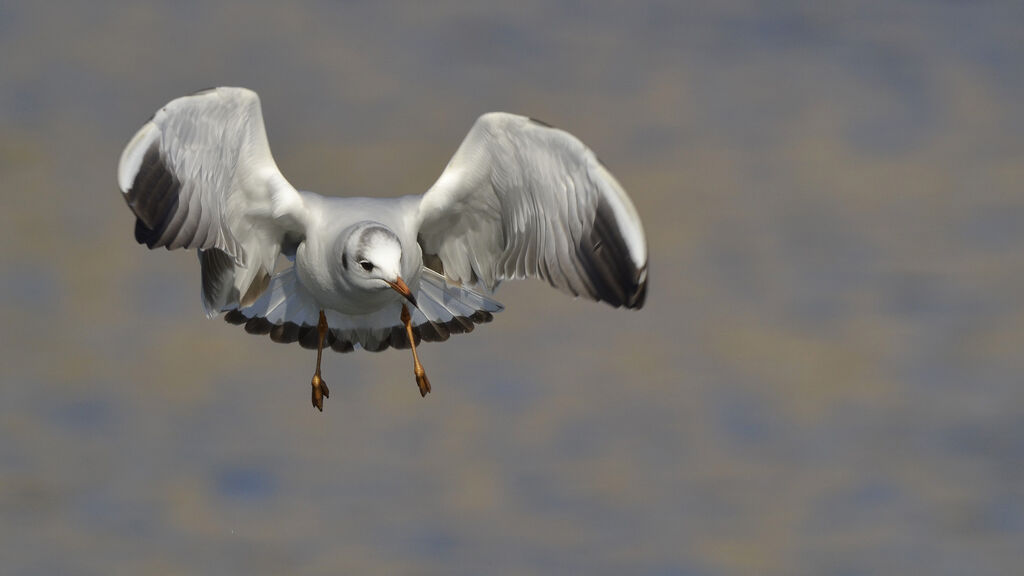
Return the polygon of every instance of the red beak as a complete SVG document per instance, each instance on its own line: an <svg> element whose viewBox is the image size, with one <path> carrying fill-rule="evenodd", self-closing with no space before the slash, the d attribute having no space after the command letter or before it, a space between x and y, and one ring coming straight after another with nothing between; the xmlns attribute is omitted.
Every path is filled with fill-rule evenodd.
<svg viewBox="0 0 1024 576"><path fill-rule="evenodd" d="M406 284L401 277L397 277L396 282L389 282L385 280L390 287L412 303L414 307L417 306L415 298Z"/></svg>

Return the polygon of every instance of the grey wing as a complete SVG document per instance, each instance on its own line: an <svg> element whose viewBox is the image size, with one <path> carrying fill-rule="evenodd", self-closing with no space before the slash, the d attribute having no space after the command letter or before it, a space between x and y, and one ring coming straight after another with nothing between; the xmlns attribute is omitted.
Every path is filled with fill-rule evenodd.
<svg viewBox="0 0 1024 576"><path fill-rule="evenodd" d="M202 266L203 303L208 315L253 303L266 288L283 243L303 236L308 215L301 197L279 171L269 150L258 95L242 88L217 88L176 99L164 106L138 131L121 154L117 180L128 204L136 216L135 240L152 248L197 248Z"/></svg>
<svg viewBox="0 0 1024 576"><path fill-rule="evenodd" d="M501 279L540 277L561 290L619 306L641 308L646 297L647 249L642 223L628 195L590 149L570 134L522 116L489 112L478 119L436 183L422 197L419 207L419 236L426 263L439 259L445 275L455 281L478 282L493 289Z"/></svg>

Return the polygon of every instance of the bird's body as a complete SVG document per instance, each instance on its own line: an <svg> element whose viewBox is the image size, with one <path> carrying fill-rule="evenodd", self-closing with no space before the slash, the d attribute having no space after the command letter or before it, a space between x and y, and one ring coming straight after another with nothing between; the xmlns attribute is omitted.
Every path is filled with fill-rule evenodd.
<svg viewBox="0 0 1024 576"><path fill-rule="evenodd" d="M270 155L257 94L242 88L216 88L172 101L144 125L124 149L118 169L119 185L136 217L136 240L151 247L196 248L202 268L203 306L210 317L225 311L227 320L280 341L342 351L412 346L421 394L431 390L414 351L417 340L445 340L450 333L467 332L503 307L487 295L501 280L537 276L568 293L631 308L642 307L646 293L647 251L642 226L630 199L592 152L570 134L521 116L501 113L484 114L476 123L436 183L425 194L390 198L339 198L298 191L282 176ZM312 401L321 408L319 368L319 354ZM274 273L282 254L294 264Z"/></svg>
<svg viewBox="0 0 1024 576"><path fill-rule="evenodd" d="M377 290L363 291L354 289L347 275L330 273L337 265L338 258L345 254L344 245L351 240L356 249L360 243L370 243L383 235L376 232L382 228L394 234L400 244L398 276L404 279L414 294L418 289L422 266L422 254L416 238L416 222L408 216L415 214L414 204L419 202L416 196L409 196L395 199L326 197L305 191L302 196L311 215L307 236L296 248L294 267L299 280L314 299L325 307L350 315L359 315L378 310L389 303L399 303L402 297L393 290ZM341 271L353 265L342 262Z"/></svg>

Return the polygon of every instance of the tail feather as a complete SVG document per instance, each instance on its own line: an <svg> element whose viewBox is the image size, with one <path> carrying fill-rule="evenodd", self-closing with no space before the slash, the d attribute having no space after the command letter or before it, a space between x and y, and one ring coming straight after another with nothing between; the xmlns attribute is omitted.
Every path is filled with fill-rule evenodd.
<svg viewBox="0 0 1024 576"><path fill-rule="evenodd" d="M304 347L316 347L316 329L320 308L298 281L293 267L272 277L267 289L252 305L229 311L224 320L237 325L243 325L248 333L267 334L276 342L298 342ZM444 341L452 334L470 332L477 324L488 322L504 307L497 301L467 288L447 284L444 277L424 268L416 294L418 307L412 310L413 335L416 341ZM370 351L380 351L389 347L408 348L408 336L400 320L401 302L396 302L370 314L348 315L329 309L325 310L329 331L324 344L339 352L350 351L357 347ZM229 288L235 289L225 272L218 280ZM219 262L211 255L211 278ZM204 303L206 298L204 275ZM211 294L220 294L211 289Z"/></svg>

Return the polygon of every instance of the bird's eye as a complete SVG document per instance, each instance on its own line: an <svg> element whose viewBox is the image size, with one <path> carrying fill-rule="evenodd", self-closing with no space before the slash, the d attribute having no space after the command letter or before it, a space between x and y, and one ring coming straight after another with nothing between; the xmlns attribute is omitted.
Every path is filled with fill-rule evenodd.
<svg viewBox="0 0 1024 576"><path fill-rule="evenodd" d="M373 270L374 266L372 263L366 260L363 260L359 262L360 266L366 271L368 272Z"/></svg>

